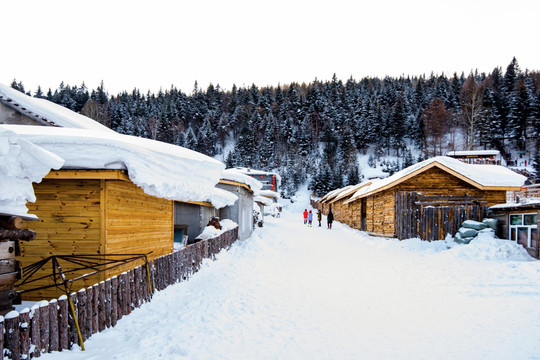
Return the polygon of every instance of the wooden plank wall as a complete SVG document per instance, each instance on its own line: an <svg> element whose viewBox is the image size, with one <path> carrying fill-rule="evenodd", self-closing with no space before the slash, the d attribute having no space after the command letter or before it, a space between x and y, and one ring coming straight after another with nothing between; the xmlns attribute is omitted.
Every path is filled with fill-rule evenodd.
<svg viewBox="0 0 540 360"><path fill-rule="evenodd" d="M106 252L110 254L143 254L152 251L149 260L171 252L173 247L174 217L174 206L173 201L152 196L145 194L142 189L130 182L118 180L107 180L105 197L106 205L106 245ZM119 274L126 269L120 267L104 275L108 277Z"/></svg>
<svg viewBox="0 0 540 360"><path fill-rule="evenodd" d="M97 254L103 250L100 243L101 220L100 203L100 180L77 180L43 179L41 183L33 185L37 202L28 204L29 212L38 216L39 220L25 222L24 227L35 231L37 235L35 240L28 242L21 242L21 254L19 258L22 267L26 266L52 255L70 255L74 253ZM46 289L28 295L25 299L38 299L59 297L62 293L57 293L55 289ZM33 284L32 287L40 286L49 284L48 280L44 279L38 283ZM95 283L96 279L89 279L85 285L89 286ZM45 276L45 271L38 273ZM49 268L46 273L51 273ZM81 271L80 275L86 272Z"/></svg>

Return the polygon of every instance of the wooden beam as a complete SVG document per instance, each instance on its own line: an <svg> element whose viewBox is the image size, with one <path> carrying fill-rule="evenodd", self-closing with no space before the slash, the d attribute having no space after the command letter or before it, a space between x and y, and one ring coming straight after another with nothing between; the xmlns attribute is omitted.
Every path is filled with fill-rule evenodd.
<svg viewBox="0 0 540 360"><path fill-rule="evenodd" d="M239 186L244 188L253 193L253 190L246 184L234 181L229 180L225 180L223 179L219 181L219 183L224 184L232 185L235 186Z"/></svg>
<svg viewBox="0 0 540 360"><path fill-rule="evenodd" d="M119 180L130 181L129 177L126 171L122 170L56 170L50 172L43 178L48 179L98 179Z"/></svg>

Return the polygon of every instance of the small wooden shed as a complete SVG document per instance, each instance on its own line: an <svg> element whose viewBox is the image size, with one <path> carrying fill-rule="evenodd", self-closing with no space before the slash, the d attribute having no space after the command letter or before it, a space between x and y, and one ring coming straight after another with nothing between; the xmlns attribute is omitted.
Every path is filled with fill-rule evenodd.
<svg viewBox="0 0 540 360"><path fill-rule="evenodd" d="M37 201L28 204L29 211L38 216L39 220L27 223L26 227L36 232L36 239L30 242L22 243L20 261L23 267L52 255L95 254L143 254L151 252L148 258L153 259L173 251L174 214L174 201L148 195L140 188L131 182L125 171L115 170L57 170L50 173L38 184L33 185ZM136 266L128 264L85 279L80 286L89 286ZM58 297L63 293L53 288L23 294L23 299L42 299ZM40 283L32 283L32 288L49 284L49 280L45 279Z"/></svg>
<svg viewBox="0 0 540 360"><path fill-rule="evenodd" d="M343 203L349 206L349 215L360 230L383 236L394 237L401 239L416 237L426 240L443 239L447 233L455 233L463 221L467 219L481 220L486 214L488 207L505 201L507 191L519 189L527 178L501 166L493 165L470 165L448 157L441 156L426 160L403 170L385 179L375 181L371 184L360 189L348 200Z"/></svg>

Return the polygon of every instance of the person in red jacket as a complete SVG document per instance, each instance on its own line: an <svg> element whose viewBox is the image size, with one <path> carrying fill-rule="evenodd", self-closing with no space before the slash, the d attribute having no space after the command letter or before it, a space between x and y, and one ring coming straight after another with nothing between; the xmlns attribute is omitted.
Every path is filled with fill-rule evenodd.
<svg viewBox="0 0 540 360"><path fill-rule="evenodd" d="M308 212L306 208L304 212L303 211L304 224L307 224Z"/></svg>

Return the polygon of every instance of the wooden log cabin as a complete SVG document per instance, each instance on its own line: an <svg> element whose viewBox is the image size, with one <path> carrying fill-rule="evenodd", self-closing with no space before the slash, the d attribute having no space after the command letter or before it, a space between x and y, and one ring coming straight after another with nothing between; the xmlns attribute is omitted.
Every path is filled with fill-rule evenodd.
<svg viewBox="0 0 540 360"><path fill-rule="evenodd" d="M143 254L150 253L149 260L173 251L174 216L174 201L148 195L131 181L125 171L117 170L59 170L50 172L39 184L34 185L36 201L28 204L29 211L38 216L39 220L27 223L26 227L35 231L37 235L35 240L22 244L20 260L23 267L34 263L48 256L57 255L98 254ZM141 260L136 264L130 263L82 280L77 287L87 287L141 264ZM53 298L62 295L62 291L52 288L23 294L23 299L40 299ZM48 278L27 287L32 288L49 284ZM86 268L75 275L81 275L90 271ZM44 268L43 273L50 272L50 268Z"/></svg>
<svg viewBox="0 0 540 360"><path fill-rule="evenodd" d="M187 223L179 216L175 216L175 203L189 202L198 206L216 203L215 186L224 167L220 162L189 150L163 143L155 144L147 139L140 139L114 133L50 127L0 125L5 128L10 128L21 136L66 160L62 169L50 172L40 183L34 185L35 201L28 204L29 211L38 216L39 221L25 223L26 227L37 232L36 239L22 246L19 259L23 268L52 255L87 255L149 254L149 260L173 251L175 223ZM141 264L139 260L87 278L74 285L78 289L91 285ZM61 289L49 288L37 291L23 292L23 300L32 299L54 298L62 294ZM20 286L16 290L27 290L50 284L50 280L45 278L30 285ZM52 272L49 267L36 273L36 278ZM219 200L222 205L232 203L229 198ZM80 271L72 276L92 272L87 269ZM199 213L197 208L193 216L198 217Z"/></svg>
<svg viewBox="0 0 540 360"><path fill-rule="evenodd" d="M480 220L486 215L488 207L506 201L506 191L519 189L527 178L503 167L491 165L471 165L446 157L436 157L414 165L399 172L385 179L373 181L373 183L361 188L343 203L348 206L345 216L349 217L355 228L377 235L402 239L417 237L426 240L443 239L447 233L455 232L463 220L470 219Z"/></svg>

